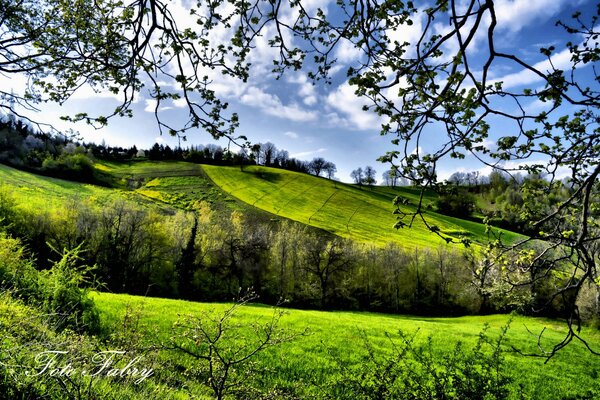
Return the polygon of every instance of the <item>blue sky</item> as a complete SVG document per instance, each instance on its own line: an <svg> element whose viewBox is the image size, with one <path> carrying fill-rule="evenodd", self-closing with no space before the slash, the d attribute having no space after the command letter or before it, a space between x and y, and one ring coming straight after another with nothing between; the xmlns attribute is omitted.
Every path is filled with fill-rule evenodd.
<svg viewBox="0 0 600 400"><path fill-rule="evenodd" d="M239 113L241 122L239 133L245 135L253 142L271 141L279 148L287 149L291 156L307 160L317 156L323 157L335 163L338 169L337 177L343 181L350 181L350 172L360 166L371 165L377 170L379 181L383 171L389 168L375 160L392 148L391 137L379 136L379 121L377 117L361 110L364 100L357 98L345 81L345 71L357 57L357 52L348 45L338 48L338 63L332 85L311 84L304 73L291 73L276 81L270 72L274 51L264 41L258 43L251 60L253 64L252 77L246 84L218 75L211 76L216 84L217 94L230 103L230 110ZM567 38L563 30L555 26L556 19L568 20L574 10L595 11L595 1L551 0L496 0L496 11L498 16L497 45L506 52L513 52L531 63L543 62L544 58L539 51L540 46L557 45L556 65L568 65L568 54L562 51ZM57 119L60 114L83 111L102 112L114 109L118 101L110 94L84 89L61 107L46 104L37 118L51 122L61 129L72 128L81 132L86 140L99 143L103 140L112 145L130 146L134 144L142 148L148 148L156 142L177 146L178 140L167 135L160 136L151 110L153 105L143 90L134 106L135 118L113 119L105 129L96 130L84 124L69 125ZM499 65L495 72L495 77L514 87L536 87L540 82L514 65ZM441 164L439 174L443 178L456 171L478 170L482 168L472 157L468 159ZM186 117L186 111L177 103L168 105L162 112L166 118L175 121ZM186 145L214 143L205 132L188 132ZM397 34L404 40L411 41L417 37L422 22L417 18L413 27L408 27ZM187 16L187 0L174 0L171 12L183 21ZM312 0L306 2L310 8L326 6L326 1ZM9 85L19 92L19 80L14 78L9 81L4 80L3 85ZM493 134L509 128L501 124L492 124ZM443 20L436 29L445 29ZM431 141L437 140L434 130ZM329 5L333 7L336 1L330 1Z"/></svg>

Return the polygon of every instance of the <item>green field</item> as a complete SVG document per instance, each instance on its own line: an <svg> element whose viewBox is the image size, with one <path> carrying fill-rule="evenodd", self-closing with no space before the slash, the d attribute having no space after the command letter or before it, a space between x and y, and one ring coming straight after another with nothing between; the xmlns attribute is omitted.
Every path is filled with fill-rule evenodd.
<svg viewBox="0 0 600 400"><path fill-rule="evenodd" d="M418 200L418 191L413 188L401 188L393 189L385 187L364 188L284 170L256 166L246 167L243 172L237 167L221 167L178 162L147 162L119 163L101 162L94 165L96 169L111 177L113 188L73 182L36 175L0 165L0 187L10 191L20 206L35 209L62 209L67 199L77 199L99 204L115 199L126 199L154 207L188 209L198 201L207 201L216 206L248 212L262 211L318 228L339 236L381 246L393 241L408 249L416 246L433 247L445 243L442 239L428 231L420 220L416 220L411 228L393 229L396 218L392 213L392 201L398 194L410 200L407 210L413 210ZM426 215L430 224L437 225L446 235L467 237L476 243L484 243L487 238L484 225L427 211ZM504 231L505 240L514 240L518 235ZM434 194L424 198L425 206L434 202Z"/></svg>
<svg viewBox="0 0 600 400"><path fill-rule="evenodd" d="M318 396L327 391L339 372L331 355L350 364L358 364L366 352L362 339L363 331L377 350L385 351L390 350L386 332L395 337L399 329L410 334L417 333L417 341L422 343L431 335L435 351L450 351L456 342L461 341L468 350L476 341L485 323L490 325L489 336L495 338L511 317L504 315L478 316L454 318L429 318L354 312L332 312L288 310L280 322L281 327L291 332L301 332L307 328L308 335L298 337L292 342L282 344L258 356L256 361L262 366L269 368L270 373L261 380L266 387L292 388L301 383L303 396L308 397ZM510 345L527 352L535 352L537 348L537 334L546 328L541 345L549 346L561 340L566 329L563 322L514 316L506 343L508 368L515 380L513 397L517 397L518 387L522 386L524 398L539 399L583 398L576 396L588 393L600 393L600 362L579 343L573 343L559 353L546 364L543 358L526 357L509 351ZM141 310L141 326L152 341L166 340L171 333L172 324L181 316L198 315L203 312L221 312L227 308L227 304L210 304L102 293L95 293L93 297L101 312L102 319L108 323L119 324L127 309ZM241 308L236 321L245 326L254 322L266 322L272 315L272 308L261 305L252 305ZM600 336L596 330L584 330L583 335L596 347L600 346Z"/></svg>
<svg viewBox="0 0 600 400"><path fill-rule="evenodd" d="M395 196L400 195L410 200L410 204L406 206L408 210L414 210L418 200L418 191L413 188L401 188L393 189L385 187L363 188L312 176L284 170L257 166L245 167L243 172L239 167L219 167L205 165L204 169L213 182L229 194L259 209L312 226L323 229L340 236L363 242L381 245L391 242L396 242L405 247L425 246L430 247L441 245L444 241L429 231L420 220L416 220L411 228L393 229L397 217L392 214L393 209L392 202ZM429 224L438 226L443 233L453 236L465 236L477 243L484 243L487 238L484 225L443 215L428 210L426 214ZM504 230L504 237L508 240L514 240L519 236ZM433 194L424 199L425 206L434 202Z"/></svg>

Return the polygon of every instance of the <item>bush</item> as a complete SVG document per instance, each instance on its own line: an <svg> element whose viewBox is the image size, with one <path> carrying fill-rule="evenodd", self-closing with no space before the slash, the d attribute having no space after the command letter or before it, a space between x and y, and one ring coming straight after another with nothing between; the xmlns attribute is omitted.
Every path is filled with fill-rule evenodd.
<svg viewBox="0 0 600 400"><path fill-rule="evenodd" d="M437 211L443 214L462 218L471 216L475 209L475 200L474 195L465 190L460 190L452 188L454 189L449 189L440 194L436 203Z"/></svg>
<svg viewBox="0 0 600 400"><path fill-rule="evenodd" d="M63 153L56 159L50 156L43 161L42 166L42 171L47 174L55 177L84 182L94 182L95 180L93 162L84 154L69 154Z"/></svg>
<svg viewBox="0 0 600 400"><path fill-rule="evenodd" d="M25 254L25 250L20 240L9 237L5 232L0 232L0 291L10 290L18 297L28 301L36 301L40 299L40 290L38 284L38 273L33 265L32 260L26 258Z"/></svg>
<svg viewBox="0 0 600 400"><path fill-rule="evenodd" d="M0 232L0 291L10 290L13 295L31 305L37 307L46 312L59 330L69 328L78 331L97 332L100 326L99 316L92 299L88 298L88 290L83 288L92 269L86 266L78 267L80 247L69 251L65 250L60 260L53 265L51 269L44 271L36 271L32 260L26 258L24 247L19 240L9 237L6 233Z"/></svg>
<svg viewBox="0 0 600 400"><path fill-rule="evenodd" d="M92 300L88 295L88 289L83 287L88 283L87 278L93 270L87 266L78 266L80 246L70 251L64 250L62 257L50 270L39 272L40 286L42 293L42 309L54 316L57 329L61 330L67 327L79 331L98 332L100 327L99 315Z"/></svg>
<svg viewBox="0 0 600 400"><path fill-rule="evenodd" d="M433 399L480 400L504 399L511 395L509 387L513 380L506 371L502 348L509 325L503 328L499 337L493 341L487 334L488 326L484 327L474 348L468 351L460 341L450 352L434 351L432 339L429 337L425 345L417 346L414 341L415 337L399 331L399 340L388 336L389 348L382 352L377 352L364 334L363 339L367 353L359 366L348 366L337 358L336 360L342 371L340 378L333 391L332 396L337 399L400 399L404 400Z"/></svg>

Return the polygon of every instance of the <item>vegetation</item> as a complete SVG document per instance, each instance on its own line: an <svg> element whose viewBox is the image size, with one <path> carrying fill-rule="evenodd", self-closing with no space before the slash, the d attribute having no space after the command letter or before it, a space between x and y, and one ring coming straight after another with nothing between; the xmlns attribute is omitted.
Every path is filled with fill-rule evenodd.
<svg viewBox="0 0 600 400"><path fill-rule="evenodd" d="M127 387L95 387L90 376L69 379L56 372L40 379L15 379L14 369L36 355L22 348L41 349L61 343L75 343L83 353L99 344L84 331L96 324L95 311L84 286L89 270L78 270L77 263L96 264L110 290L138 293L158 283L160 293L199 293L215 299L251 282L271 302L275 294L290 294L297 305L406 310L417 312L463 312L466 308L532 311L541 307L567 319L568 326L543 355L552 361L564 354L577 354L559 367L563 379L582 363L598 338L582 333L580 308L598 317L599 164L598 74L592 67L600 59L597 24L600 13L574 13L572 22L558 21L557 26L578 40L565 40L566 65L554 64L555 46L539 49L549 63L528 63L516 53L503 53L496 44L497 15L494 2L439 0L424 10L409 2L371 2L337 1L335 13L305 8L302 1L288 2L295 18L290 19L280 2L197 3L195 29L180 29L164 0L137 0L113 2L18 1L0 0L0 73L26 75L28 86L24 93L0 92L1 108L16 113L15 103L33 110L36 103L51 101L61 104L85 85L122 95L120 104L107 116L81 112L63 119L104 126L112 116L131 116L134 99L148 82L159 129L177 136L200 127L216 138L226 137L247 149L252 148L244 136L236 137L237 115L224 113L228 105L216 96L206 69L245 80L250 76L250 55L259 37L278 49L273 72L311 67L310 78L328 80L337 46L350 45L362 51L358 63L346 71L351 85L372 103L364 107L385 118L380 133L394 136L391 149L380 160L391 164L390 181L400 175L422 189L416 203L403 195L394 197L396 228L412 227L419 242L428 231L447 243L458 242L468 247L490 232L494 238L480 254L414 253L378 242L379 248L361 248L348 241L299 229L293 224L274 228L229 209L218 215L208 203L186 203L187 213L167 206L181 199L169 197L160 199L167 207L156 207L156 193L145 186L146 205L131 199L61 208L62 212L31 212L6 191L0 202L6 252L2 254L2 334L0 358L1 389L11 397L127 397ZM481 349L490 342L484 332L470 354L457 344L447 353L436 353L435 345L414 346L412 338L402 333L393 351L383 358L371 352L373 340L364 340L372 370L361 370L347 397L506 397L553 397L562 391L547 384L530 386L523 379L531 369L530 360L521 358L510 367L521 374L508 378L499 349L508 335L503 331L488 355ZM385 199L387 190L338 204L351 206L338 221L328 208L351 191L347 186L333 183L321 194L308 189L310 208L296 202L303 182L288 179L285 188L276 182L288 174L250 168L256 188L244 187L230 171L207 168L209 175L229 191L273 213L290 212L290 218L360 241L371 241L369 225L381 212L373 198ZM487 227L485 232L456 231L467 222L454 222L428 209L427 190L440 188L436 168L442 160L470 155L500 171L527 171L525 182L501 196L482 197L480 201L502 205L485 219L496 218L528 235L520 241ZM88 181L103 181L82 148L51 149L41 138L23 133L20 147L32 147L25 159L41 172ZM332 395L324 388L339 387L321 359L308 382L297 377L270 385L252 381L252 388L268 396ZM167 353L165 365L175 372L165 378L189 393L226 394L214 375L211 387L188 380L195 367ZM582 384L598 377L594 365L577 373L576 385L559 396L596 398L598 383ZM490 79L509 65L537 76L531 87L513 86ZM189 118L171 126L158 114L163 103L181 99ZM472 202L459 203L457 195L448 194L437 203L438 211L473 214ZM413 25L420 27L418 43L400 43L387 33ZM442 127L446 136L427 152L419 150L431 127ZM11 235L18 236L39 257L36 269L22 256L23 248ZM531 342L518 336L519 345L547 348L543 335ZM374 171L356 173L357 183L373 184ZM315 176L325 171L323 160L315 159L310 167ZM480 32L486 32L485 51L474 52ZM500 134L493 132L492 119L507 122ZM439 20L451 21L444 35L437 34ZM218 43L209 38L216 29L227 32ZM171 385L159 386L155 395L171 394ZM493 367L491 379L482 379L482 368ZM398 370L394 358L415 371ZM575 338L584 346L564 349ZM558 171L566 171L569 179L560 181ZM365 203L374 214L359 213ZM494 133L494 147L483 145ZM268 166L274 154L263 153ZM219 358L222 366L235 359ZM273 202L278 195L287 203ZM193 286L183 286L193 277Z"/></svg>
<svg viewBox="0 0 600 400"><path fill-rule="evenodd" d="M367 243L383 246L390 242L396 242L405 248L411 249L417 246L435 246L446 242L432 236L427 228L417 220L409 232L380 229L384 226L393 227L397 217L389 212L389 204L397 197L403 198L408 209L413 211L419 202L418 188L400 187L393 191L388 188L374 187L372 191L364 191L354 186L336 182L328 182L292 172L253 166L246 168L244 172L232 167L222 167L204 166L203 168L211 179L226 192L245 202L268 212L326 230L340 236ZM475 243L485 243L488 237L485 225L428 212L430 219L442 232L455 237L467 236ZM422 201L431 205L432 211L437 195L431 193ZM516 240L519 236L507 231L502 231L507 240Z"/></svg>
<svg viewBox="0 0 600 400"><path fill-rule="evenodd" d="M277 327L290 334L300 334L308 327L308 334L296 337L293 341L281 344L257 355L251 368L265 372L250 377L246 384L264 393L271 391L283 398L378 398L376 391L363 390L356 386L361 383L364 389L388 382L375 375L387 366L386 362L404 355L395 366L399 378L408 375L421 390L437 390L433 383L443 384L444 375L441 368L455 366L454 373L463 380L453 382L454 387L478 383L486 385L500 384L504 378L510 381L508 398L593 398L600 390L597 379L598 366L585 347L579 344L568 347L545 364L545 358L523 356L513 350L512 346L524 353L535 353L538 345L538 332L545 328L540 344L546 351L565 334L566 326L556 321L516 316L500 315L452 318L427 318L369 313L286 310ZM231 304L199 303L98 293L93 296L104 320L118 322L129 308L144 307L140 322L142 330L151 329L152 335L168 341L172 334L172 324L188 315L197 316L206 313L219 319L231 308ZM273 316L273 309L259 304L240 307L230 323L245 332L235 336L241 341L254 336L251 327L258 321L270 321ZM600 342L597 330L585 328L582 334L593 344ZM500 369L482 377L483 370L497 365ZM430 374L426 367L435 365L439 380ZM494 347L501 343L502 353L494 353ZM512 318L510 328L503 337L503 330ZM387 387L392 390L398 389L399 381ZM422 367L407 370L405 365ZM408 345L414 350L401 351ZM416 398L438 398L425 395ZM157 371L158 375L168 373ZM448 381L447 389L452 390Z"/></svg>

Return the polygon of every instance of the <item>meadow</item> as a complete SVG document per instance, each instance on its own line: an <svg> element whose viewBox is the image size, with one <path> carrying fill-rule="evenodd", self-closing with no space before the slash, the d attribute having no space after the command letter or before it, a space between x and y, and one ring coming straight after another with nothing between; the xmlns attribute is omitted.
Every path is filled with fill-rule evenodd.
<svg viewBox="0 0 600 400"><path fill-rule="evenodd" d="M412 228L391 229L396 220L391 211L393 198L400 195L408 200L407 209L412 210L420 198L415 188L360 187L289 171L255 166L241 168L200 165L181 162L97 162L93 166L109 178L106 182L110 187L78 183L36 175L0 165L0 191L8 192L18 207L33 215L45 213L66 226L76 204L85 203L101 212L117 201L125 201L150 210L153 217L162 224L181 210L197 210L200 202L210 203L214 210L259 214L267 221L287 219L362 243L369 243L382 246L392 241L407 249L439 246L444 243L417 221ZM510 398L541 399L594 399L600 391L600 362L580 343L574 342L551 358L525 356L515 351L540 354L540 348L549 349L564 338L566 327L564 321L520 316L496 315L438 318L363 312L286 309L279 326L284 331L298 336L258 354L252 361L254 368L262 372L251 377L247 383L260 393L290 394L290 398L355 398L352 393L342 393L348 382L348 371L355 371L358 378L365 372L370 348L382 358L401 342L400 331L415 338L415 344L425 345L430 337L432 349L440 360L448 359L460 341L468 352L477 342L484 327L488 325L487 335L493 340L511 320L510 328L503 344L506 371L512 380ZM102 346L109 348L142 343L146 346L168 343L177 332L173 325L189 316L217 315L231 307L229 303L206 303L118 294L91 292L103 327ZM138 393L136 388L115 389L114 399L126 392L133 398L142 398L155 390L169 394L169 398L211 398L211 391L195 373L202 361L186 359L177 351L161 351L153 382ZM484 225L439 214L432 211L436 195L426 192L424 200L428 218L446 234L468 236L476 244L483 244L487 237ZM245 343L252 335L251 326L267 326L273 315L273 307L261 304L253 304L241 308L234 318L237 331L232 340L233 345ZM595 350L600 348L600 334L597 329L584 327L583 334ZM158 278L173 276L175 258L159 270ZM188 220L180 216L169 223L175 227ZM344 275L338 283L342 290L350 279ZM178 257L185 240L173 246ZM505 238L515 240L519 235L504 231ZM159 232L159 222L152 222L152 232ZM154 246L161 235L147 239ZM389 283L389 276L381 276L382 283ZM315 283L304 282L309 291ZM161 240L174 239L172 233ZM224 260L214 266L227 265ZM228 253L217 249L214 254ZM544 331L539 344L538 335Z"/></svg>
<svg viewBox="0 0 600 400"><path fill-rule="evenodd" d="M378 352L390 352L390 339L397 341L399 330L411 335L416 333L416 343L423 345L430 336L434 351L447 355L457 342L462 342L468 350L475 344L485 324L489 325L488 335L493 339L499 335L502 327L512 319L505 344L507 369L514 380L512 398L543 399L591 398L600 392L600 365L581 343L572 343L547 362L545 358L530 357L514 353L512 346L526 353L539 353L537 346L538 334L545 329L541 345L548 348L563 338L566 326L562 322L545 319L503 315L473 316L454 318L431 318L358 312L329 312L288 309L280 321L280 327L289 332L308 332L290 342L281 344L258 355L255 361L269 372L259 378L262 389L275 387L301 392L301 398L324 398L340 380L339 362L349 365L359 365L367 354L364 336ZM188 315L220 314L231 305L224 303L201 303L94 292L93 298L99 308L103 322L118 326L126 312L138 309L142 330L155 342L165 341L173 334L172 327L175 322ZM256 304L241 307L234 322L245 328L251 324L268 322L274 313L272 307ZM585 329L582 334L593 346L600 347L600 335L597 330ZM248 337L251 333L242 329L237 337ZM158 375L171 373L168 371L157 371Z"/></svg>
<svg viewBox="0 0 600 400"><path fill-rule="evenodd" d="M203 168L214 183L227 193L251 205L267 212L325 230L339 236L362 242L383 245L389 242L396 242L409 249L417 246L434 247L445 243L442 239L432 234L419 219L415 220L411 228L393 229L396 219L393 210L392 202L397 195L408 199L410 203L405 206L407 211L414 211L419 199L418 190L408 187L391 188L387 187L361 187L285 170L256 166L245 167L243 171L238 167L221 167L205 165ZM429 223L438 226L441 232L454 237L466 236L476 243L484 243L488 237L483 224L438 214L432 211L436 196L429 192L424 198L423 203ZM501 230L506 241L513 241L520 236L508 231L495 229L497 235Z"/></svg>
<svg viewBox="0 0 600 400"><path fill-rule="evenodd" d="M243 168L202 165L180 162L135 162L131 163L99 162L94 164L95 168L110 178L112 187L105 187L40 176L0 165L0 186L10 190L22 207L48 209L61 209L66 198L78 199L101 205L113 199L125 199L148 206L188 210L199 201L207 201L217 206L249 212L263 211L274 216L285 218L360 242L382 246L393 241L407 249L421 246L435 247L446 243L433 234L417 218L411 228L392 229L396 221L392 204L394 197L401 196L411 202L404 206L409 211L413 211L420 195L415 188L361 187L285 170L255 166ZM485 243L488 235L483 224L439 214L431 210L436 195L429 193L424 198L429 223L438 226L443 233L457 237L464 236L479 244ZM513 241L520 236L509 231L494 229L496 234L501 231L506 241Z"/></svg>

